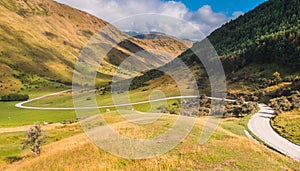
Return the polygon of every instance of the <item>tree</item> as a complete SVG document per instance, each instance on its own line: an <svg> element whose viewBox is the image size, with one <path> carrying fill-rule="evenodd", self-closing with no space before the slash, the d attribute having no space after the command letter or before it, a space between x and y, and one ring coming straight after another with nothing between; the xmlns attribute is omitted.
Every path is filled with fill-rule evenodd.
<svg viewBox="0 0 300 171"><path fill-rule="evenodd" d="M272 82L276 84L277 86L278 82L282 80L279 72L277 72L273 73L273 75Z"/></svg>
<svg viewBox="0 0 300 171"><path fill-rule="evenodd" d="M41 152L41 146L44 141L44 138L46 137L42 137L42 132L40 124L35 124L34 126L30 127L29 131L26 134L26 139L23 143L22 141L23 149L23 150L29 147L32 152L37 155L39 155Z"/></svg>

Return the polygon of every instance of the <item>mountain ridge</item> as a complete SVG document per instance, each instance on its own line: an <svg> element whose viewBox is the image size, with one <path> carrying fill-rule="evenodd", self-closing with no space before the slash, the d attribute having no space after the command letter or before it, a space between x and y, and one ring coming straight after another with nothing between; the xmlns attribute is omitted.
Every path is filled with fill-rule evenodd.
<svg viewBox="0 0 300 171"><path fill-rule="evenodd" d="M109 23L87 13L56 2L51 0L4 0L0 2L0 62L1 70L0 81L0 94L5 94L11 92L16 92L21 89L33 87L29 84L46 85L50 82L59 82L63 84L71 84L73 70L81 50L92 36L99 30L105 27L109 28L107 34L102 36L104 43L114 46L114 41L107 38L120 39L126 39L132 45L147 50L155 47L156 49L168 51L172 56L170 58L161 60L170 60L175 57L187 48L186 44L179 40L173 39L160 41L156 40L150 40L144 41L139 39L131 38ZM99 74L102 78L98 78L98 84L104 84L109 82L117 66L111 63L110 57L106 57L104 62L99 69ZM134 50L118 46L110 55L121 53L123 55L122 59L134 54Z"/></svg>
<svg viewBox="0 0 300 171"><path fill-rule="evenodd" d="M270 0L260 5L253 10L225 24L210 35L207 38L218 53L226 74L228 90L229 94L249 94L256 95L260 94L269 83L269 80L273 78L273 73L280 72L282 79L292 81L297 79L299 75L300 57L300 15L298 15L300 10L300 1L296 0L289 1L277 0ZM198 84L200 92L207 94L211 93L209 90L210 84L205 69L201 62L192 50L187 50L174 60L180 59L188 66L190 67ZM148 72L143 76L136 79L136 88L152 84L160 81L161 83L171 81L166 75L158 71ZM192 49L197 49L201 48L201 41L193 45ZM277 27L269 26L273 21ZM146 78L153 78L153 72L156 78L150 80ZM275 19L272 19L272 16L279 16ZM285 13L283 12L287 9L290 10Z"/></svg>

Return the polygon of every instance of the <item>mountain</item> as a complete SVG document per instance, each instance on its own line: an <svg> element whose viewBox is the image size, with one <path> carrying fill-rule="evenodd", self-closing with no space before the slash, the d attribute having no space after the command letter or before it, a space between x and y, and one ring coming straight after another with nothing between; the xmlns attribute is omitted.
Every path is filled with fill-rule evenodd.
<svg viewBox="0 0 300 171"><path fill-rule="evenodd" d="M46 85L50 82L59 82L65 84L71 84L73 69L82 48L95 33L101 29L106 28L107 32L102 35L98 35L104 43L113 47L109 54L105 58L99 69L99 77L97 80L98 84L109 82L114 72L122 61L136 52L142 50L154 49L167 51L170 55L157 62L153 62L154 67L159 67L161 63L166 63L173 59L183 52L187 47L192 45L173 38L161 40L143 40L131 37L116 28L107 22L97 18L89 14L62 4L49 0L2 0L0 4L0 94L4 94L10 92L15 92L22 88L30 87L31 84ZM119 44L115 45L115 40L127 40ZM161 54L150 53L148 57Z"/></svg>
<svg viewBox="0 0 300 171"><path fill-rule="evenodd" d="M169 38L170 36L164 33L158 32L152 32L145 34L133 31L128 31L130 32L124 32L127 34L133 37L140 39L160 39Z"/></svg>
<svg viewBox="0 0 300 171"><path fill-rule="evenodd" d="M208 38L214 46L220 56L228 57L232 57L236 56L246 58L248 62L257 62L276 63L280 65L286 65L296 70L297 70L300 65L300 51L299 47L300 25L300 0L294 0L286 1L284 0L269 0L243 16L240 16L239 18L224 25L219 29L215 30Z"/></svg>
<svg viewBox="0 0 300 171"><path fill-rule="evenodd" d="M294 0L287 1L283 0L269 0L256 8L240 17L225 24L214 32L201 42L195 43L191 49L196 50L202 48L205 41L209 40L214 47L220 57L222 63L227 77L228 91L231 94L258 94L263 91L269 91L265 88L272 85L270 83L274 73L279 72L283 81L292 82L300 76L299 66L300 68L300 17L299 13L300 9L300 0ZM192 50L187 50L172 62L175 63L180 59L192 70L199 86L200 92L209 94L210 90L210 85L205 69L200 61ZM155 70L146 73L142 76L135 79L135 84L134 88L142 87L146 85L157 84L162 84L166 82L173 82L167 75L160 71ZM281 86L270 88L275 89Z"/></svg>

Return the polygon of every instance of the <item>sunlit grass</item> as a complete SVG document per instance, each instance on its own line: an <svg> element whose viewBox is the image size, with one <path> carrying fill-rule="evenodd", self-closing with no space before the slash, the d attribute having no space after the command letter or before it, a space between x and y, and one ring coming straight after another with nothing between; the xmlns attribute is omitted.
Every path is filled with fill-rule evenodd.
<svg viewBox="0 0 300 171"><path fill-rule="evenodd" d="M22 131L21 132L1 133L0 134L0 162L4 162L8 163L13 161L10 160L21 158L30 153L29 150L27 150L23 151L21 147L22 147L21 142L25 141L25 133L26 132ZM72 136L79 133L82 133L82 130L79 124L74 124L76 125L69 125L61 127L62 126L58 126L52 130L43 130L43 136L45 136L44 143L44 145L53 142L58 141L64 138Z"/></svg>
<svg viewBox="0 0 300 171"><path fill-rule="evenodd" d="M84 134L80 134L46 145L41 156L29 158L11 165L3 165L2 167L8 169L13 168L21 170L58 170L62 168L69 170L109 170L113 169L130 170L161 170L273 170L297 170L300 166L300 164L290 159L267 148L261 144L254 143L248 138L231 133L229 131L219 128L208 142L203 145L198 144L200 135L205 118L200 118L189 135L180 145L173 149L168 153L151 159L135 160L122 159L102 150L92 143ZM142 135L142 137L149 137L150 132L139 129L134 129L129 125L128 129L123 133L129 136L129 132ZM165 122L169 122L167 117L164 122L158 122L156 126L157 132L163 131ZM225 120L227 125L231 123L235 124L236 120Z"/></svg>
<svg viewBox="0 0 300 171"><path fill-rule="evenodd" d="M300 111L299 109L288 112L285 112L275 117L276 118L272 120L271 123L274 129L281 135L291 141L299 145L300 145Z"/></svg>

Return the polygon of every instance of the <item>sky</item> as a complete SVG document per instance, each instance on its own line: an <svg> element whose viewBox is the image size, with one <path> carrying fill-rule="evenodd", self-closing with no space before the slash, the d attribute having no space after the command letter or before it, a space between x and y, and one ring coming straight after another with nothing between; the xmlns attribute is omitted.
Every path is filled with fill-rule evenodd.
<svg viewBox="0 0 300 171"><path fill-rule="evenodd" d="M181 2L185 4L191 11L196 11L201 7L204 5L210 5L213 9L213 10L217 12L221 12L227 15L231 15L233 13L237 11L247 12L253 9L260 4L266 1L267 0L174 0L177 2ZM168 0L163 0L166 1Z"/></svg>
<svg viewBox="0 0 300 171"><path fill-rule="evenodd" d="M184 39L201 39L201 37L196 37L197 33L194 31L196 30L200 32L205 36L209 35L214 30L227 22L240 16L267 0L176 0L172 1L166 0L55 0L58 2L66 4L94 15L111 23L123 31L134 31L144 33L154 31L162 32ZM144 17L132 17L132 16L144 14ZM181 25L175 25L173 24L179 22ZM145 15L150 13L155 15ZM168 18L165 16L170 16L173 18ZM182 20L185 22L182 26ZM123 23L119 21L123 19ZM194 34L189 34L193 32Z"/></svg>

